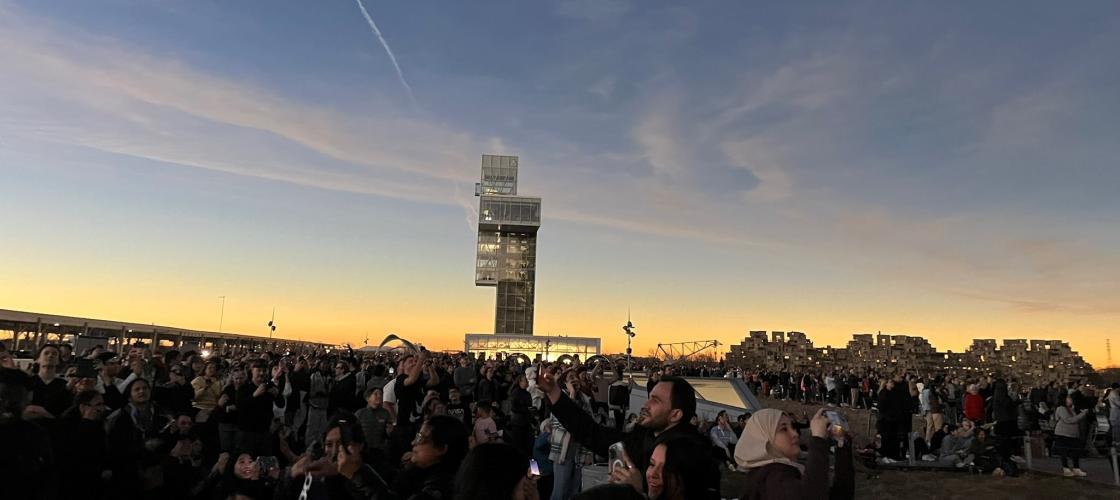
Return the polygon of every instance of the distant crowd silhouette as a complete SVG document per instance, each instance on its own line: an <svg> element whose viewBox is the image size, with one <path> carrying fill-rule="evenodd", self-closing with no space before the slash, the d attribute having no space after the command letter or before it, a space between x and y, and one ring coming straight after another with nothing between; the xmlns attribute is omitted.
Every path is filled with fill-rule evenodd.
<svg viewBox="0 0 1120 500"><path fill-rule="evenodd" d="M75 354L69 346L49 344L39 348L29 369L19 370L12 356L0 342L0 480L6 498L221 499L554 499L589 498L716 499L851 498L854 494L854 460L862 454L882 463L903 459L912 414L924 415L927 423L920 450L922 458L1015 474L1016 433L1038 432L1040 423L1054 413L1053 450L1069 461L1072 475L1081 475L1077 460L1087 447L1086 429L1099 400L1090 394L1051 387L1024 390L998 379L971 382L935 377L749 372L712 363L681 366L649 365L646 388L628 385L621 363L606 361L592 364L528 363L518 358L481 359L468 355L402 349L369 353L327 350L306 353L162 351L138 343L116 353L100 346ZM763 397L786 398L820 406L810 414L793 415L774 409L705 418L697 413L697 394L680 372L693 376L738 377ZM854 432L835 410L844 407L878 408L878 438L861 452L853 452ZM584 489L584 469L606 462L607 484ZM1120 390L1099 399L1120 419ZM647 393L642 408L626 409L631 389Z"/></svg>

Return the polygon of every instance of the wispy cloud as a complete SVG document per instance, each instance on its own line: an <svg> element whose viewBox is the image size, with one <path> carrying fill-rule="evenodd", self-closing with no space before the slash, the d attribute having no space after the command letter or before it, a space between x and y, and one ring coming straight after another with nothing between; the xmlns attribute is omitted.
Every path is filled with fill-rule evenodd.
<svg viewBox="0 0 1120 500"><path fill-rule="evenodd" d="M355 0L362 14L386 52L396 72L399 81L406 91L413 106L416 107L417 103L411 87L405 78L402 70L395 56L386 40L365 7L361 0Z"/></svg>
<svg viewBox="0 0 1120 500"><path fill-rule="evenodd" d="M593 150L568 131L531 123L533 118L556 110L543 103L507 118L527 128L501 138L501 126L476 134L447 120L423 119L383 96L340 110L285 95L265 83L231 77L148 49L89 34L0 7L0 68L0 137L4 145L69 144L180 165L328 189L439 204L462 213L471 231L478 218L470 188L477 179L480 153L521 152L527 175L526 193L545 196L547 219L673 239L685 245L734 250L726 266L790 259L810 270L794 278L815 285L815 270L855 270L863 280L899 282L916 292L933 290L949 297L967 294L1019 310L1082 314L1115 312L1119 263L1103 242L1114 232L1100 224L1064 230L1063 224L940 200L974 181L965 165L941 177L888 157L897 144L919 143L904 157L924 161L939 149L906 132L980 124L993 166L1006 157L1000 149L1036 142L1044 149L1048 131L1030 125L1069 117L1069 92L1016 92L1003 107L974 109L969 99L987 80L959 88L919 73L900 76L875 72L881 53L865 54L825 35L793 51L779 45L770 58L735 57L748 63L693 88L685 76L653 63L655 76L638 82L623 63L615 75L625 75L626 103L609 112L617 142ZM566 75L576 82L597 82L580 95L616 96L619 83L601 77L608 61L597 61L595 73ZM365 18L389 55L403 87L413 95L392 51L359 0ZM910 112L915 101L933 108L962 99L970 104L946 117L925 108ZM718 169L746 175L709 187ZM881 96L909 91L920 97L895 102ZM1078 245L1030 243L1028 236L1049 242L1084 238ZM586 11L599 18L628 10ZM926 86L951 90L930 97ZM1046 188L1018 196L1043 198ZM936 74L959 74L938 65ZM649 30L625 35L637 41ZM1013 175L1019 165L1003 166Z"/></svg>
<svg viewBox="0 0 1120 500"><path fill-rule="evenodd" d="M659 109L648 112L631 132L632 139L643 149L646 159L653 168L655 175L669 177L678 177L684 173L690 162L696 159L690 159L685 145L678 140L679 134L675 127L674 113L670 110Z"/></svg>
<svg viewBox="0 0 1120 500"><path fill-rule="evenodd" d="M743 193L744 200L751 202L774 202L783 201L791 195L793 184L786 169L775 157L771 146L766 145L764 141L753 138L728 141L722 144L722 150L729 160L736 166L744 168L750 171L758 181L757 185Z"/></svg>
<svg viewBox="0 0 1120 500"><path fill-rule="evenodd" d="M333 174L348 179L340 183L349 191L363 185L392 184L394 178L420 185L422 179L465 182L473 179L472 171L461 167L477 163L477 155L486 142L467 133L399 114L388 106L347 113L280 96L262 86L205 72L168 58L125 47L109 39L73 33L61 37L45 21L10 10L0 23L0 63L5 65L7 78L0 90L4 118L0 122L12 135L19 134L196 166L204 165L241 174L283 178L319 187ZM330 171L293 164L270 150L278 140L329 159L319 162ZM258 133L250 141L228 141L230 130L241 134ZM419 190L400 189L403 194Z"/></svg>

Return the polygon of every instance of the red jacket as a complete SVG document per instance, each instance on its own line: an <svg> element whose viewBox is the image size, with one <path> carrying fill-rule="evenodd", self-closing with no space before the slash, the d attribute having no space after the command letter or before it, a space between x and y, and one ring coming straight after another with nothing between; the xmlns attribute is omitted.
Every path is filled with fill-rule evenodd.
<svg viewBox="0 0 1120 500"><path fill-rule="evenodd" d="M983 397L978 394L966 393L964 400L964 411L965 417L974 422L979 423L983 421L985 414L984 401Z"/></svg>

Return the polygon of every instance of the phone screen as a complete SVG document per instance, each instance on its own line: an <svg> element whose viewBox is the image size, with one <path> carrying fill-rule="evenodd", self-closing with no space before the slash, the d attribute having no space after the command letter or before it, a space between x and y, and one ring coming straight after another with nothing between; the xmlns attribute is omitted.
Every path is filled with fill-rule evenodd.
<svg viewBox="0 0 1120 500"><path fill-rule="evenodd" d="M616 469L626 468L625 455L625 451L622 442L618 442L611 445L608 450L609 458L609 472L612 472Z"/></svg>
<svg viewBox="0 0 1120 500"><path fill-rule="evenodd" d="M530 459L529 463L531 475L536 476L541 476L538 463L535 459Z"/></svg>
<svg viewBox="0 0 1120 500"><path fill-rule="evenodd" d="M835 428L842 430L848 430L848 423L846 420L839 412L830 410L825 412L826 417L829 419L831 425Z"/></svg>

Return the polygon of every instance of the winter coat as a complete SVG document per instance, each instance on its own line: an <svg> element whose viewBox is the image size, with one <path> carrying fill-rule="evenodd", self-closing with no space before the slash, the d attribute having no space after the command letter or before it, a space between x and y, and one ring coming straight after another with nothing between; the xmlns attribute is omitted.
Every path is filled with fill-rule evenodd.
<svg viewBox="0 0 1120 500"><path fill-rule="evenodd" d="M1023 399L1018 406L1017 424L1019 429L1023 431L1032 431L1039 430L1039 413L1034 403L1028 399Z"/></svg>
<svg viewBox="0 0 1120 500"><path fill-rule="evenodd" d="M985 413L983 397L978 394L972 393L966 393L964 400L964 414L966 418L978 423L983 422Z"/></svg>
<svg viewBox="0 0 1120 500"><path fill-rule="evenodd" d="M993 416L993 420L997 422L1010 422L1016 420L1017 412L1017 404L1010 396L1007 385L1002 381L997 381L993 387L992 410Z"/></svg>

